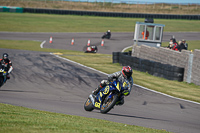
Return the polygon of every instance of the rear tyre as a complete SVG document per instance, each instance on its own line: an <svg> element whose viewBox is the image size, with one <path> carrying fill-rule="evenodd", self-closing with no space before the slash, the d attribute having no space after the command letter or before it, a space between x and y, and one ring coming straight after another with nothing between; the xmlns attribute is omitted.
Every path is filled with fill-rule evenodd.
<svg viewBox="0 0 200 133"><path fill-rule="evenodd" d="M4 83L4 77L1 76L0 79L0 88Z"/></svg>
<svg viewBox="0 0 200 133"><path fill-rule="evenodd" d="M91 98L88 98L85 103L84 105L84 109L87 111L92 111L94 108L91 100L89 99Z"/></svg>
<svg viewBox="0 0 200 133"><path fill-rule="evenodd" d="M108 96L110 95L107 95L103 102L101 107L100 112L104 114L110 111L115 105L118 100L118 96L117 95L113 95L111 99L108 99Z"/></svg>

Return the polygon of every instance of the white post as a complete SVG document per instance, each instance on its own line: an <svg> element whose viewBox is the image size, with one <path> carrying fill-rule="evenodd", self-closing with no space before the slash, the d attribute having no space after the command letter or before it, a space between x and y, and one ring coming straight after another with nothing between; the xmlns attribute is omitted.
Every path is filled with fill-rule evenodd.
<svg viewBox="0 0 200 133"><path fill-rule="evenodd" d="M193 54L189 54L188 67L187 73L187 77L186 81L187 83L191 83L192 70L193 58Z"/></svg>

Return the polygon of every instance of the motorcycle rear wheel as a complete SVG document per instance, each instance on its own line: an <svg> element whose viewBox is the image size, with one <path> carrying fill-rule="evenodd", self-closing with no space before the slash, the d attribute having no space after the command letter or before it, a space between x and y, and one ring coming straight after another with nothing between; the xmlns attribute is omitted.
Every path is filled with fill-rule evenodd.
<svg viewBox="0 0 200 133"><path fill-rule="evenodd" d="M94 108L91 100L89 99L91 98L88 98L85 103L84 105L84 109L87 111L91 111L95 109Z"/></svg>
<svg viewBox="0 0 200 133"><path fill-rule="evenodd" d="M101 107L100 112L104 114L110 111L115 105L118 100L118 95L113 95L111 99L108 99L108 96L110 95L107 95L103 102L103 103Z"/></svg>
<svg viewBox="0 0 200 133"><path fill-rule="evenodd" d="M0 88L4 83L4 77L1 76L0 79Z"/></svg>

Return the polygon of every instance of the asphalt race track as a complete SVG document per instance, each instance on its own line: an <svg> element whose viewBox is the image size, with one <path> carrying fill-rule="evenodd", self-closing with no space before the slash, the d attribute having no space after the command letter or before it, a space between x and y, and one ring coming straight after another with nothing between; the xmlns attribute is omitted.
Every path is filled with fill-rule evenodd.
<svg viewBox="0 0 200 133"><path fill-rule="evenodd" d="M115 106L113 110L106 114L102 114L97 110L90 112L86 112L83 107L83 105L89 94L99 83L102 79L106 79L107 75L90 69L57 57L51 54L43 52L37 52L20 50L0 49L1 56L5 52L9 53L10 58L12 61L14 69L11 74L11 78L0 90L0 102L3 103L26 107L41 110L80 116L102 119L122 123L147 127L158 129L162 129L173 132L180 133L199 133L200 129L200 104L180 100L166 96L138 87L134 86L130 95L131 96L125 98L125 104L122 106ZM0 32L0 39L13 40L31 40L48 41L44 44L44 48L70 49L82 51L87 43L87 39L90 39L92 45L98 45L99 51L101 53L111 54L114 51L119 51L128 46L131 46L132 38L132 33L113 33L111 40L105 40L105 47L100 47L101 37L102 33L18 33ZM163 39L167 42L172 34L176 35L178 40L183 38L187 40L199 40L200 33L165 33ZM53 44L48 43L50 35L53 37ZM71 46L70 42L73 37L75 40L75 44Z"/></svg>
<svg viewBox="0 0 200 133"><path fill-rule="evenodd" d="M0 39L11 40L34 40L41 41L41 42L46 40L46 43L44 44L44 48L51 48L64 49L80 51L85 51L87 45L88 39L90 39L91 45L95 45L98 47L98 51L99 53L110 54L114 51L114 52L123 50L125 47L132 46L133 42L133 33L112 33L111 39L104 39L104 45L102 48L101 43L102 40L101 37L104 33L22 33L12 32L14 33L6 32L0 32ZM176 32L174 33L166 32L163 37L163 41L168 42L172 36L176 36L175 37L177 41L182 39L191 40L199 40L200 32L194 32L186 33ZM51 45L49 42L49 38L52 36L53 43ZM74 38L74 44L72 47L71 42L72 38Z"/></svg>

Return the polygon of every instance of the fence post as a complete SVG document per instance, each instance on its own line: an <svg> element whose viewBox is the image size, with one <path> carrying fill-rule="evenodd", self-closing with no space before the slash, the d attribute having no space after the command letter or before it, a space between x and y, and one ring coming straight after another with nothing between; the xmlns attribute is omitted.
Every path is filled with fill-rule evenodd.
<svg viewBox="0 0 200 133"><path fill-rule="evenodd" d="M193 54L189 54L188 67L187 73L187 77L186 81L187 83L191 83L192 70L193 58Z"/></svg>

